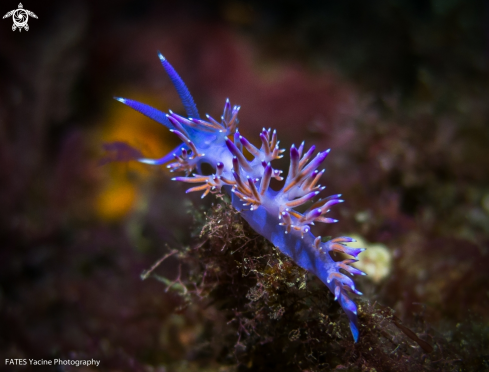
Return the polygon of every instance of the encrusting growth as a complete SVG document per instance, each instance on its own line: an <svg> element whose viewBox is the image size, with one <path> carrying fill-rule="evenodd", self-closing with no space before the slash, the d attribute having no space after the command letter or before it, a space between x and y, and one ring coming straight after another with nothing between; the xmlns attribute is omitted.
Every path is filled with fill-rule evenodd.
<svg viewBox="0 0 489 372"><path fill-rule="evenodd" d="M285 184L281 190L275 191L269 187L271 178L282 180L281 170L272 168L271 161L282 157L284 150L280 149L276 131L264 128L260 134L261 147L257 148L239 133L237 117L240 107L231 105L227 99L220 122L206 114L207 121L200 119L197 108L186 86L173 68L160 53L160 59L184 105L188 119L173 113L165 114L149 106L132 100L121 98L116 99L169 128L183 142L174 151L159 159L137 159L142 163L160 165L172 161L167 167L171 172L184 171L186 176L172 178L173 180L196 184L186 192L203 191L202 198L211 193L226 193L231 196L233 205L254 230L263 236L302 267L318 276L334 295L348 316L354 340L358 341L357 305L349 298L349 293L361 294L356 288L351 278L340 271L355 275L366 275L351 265L357 260L351 259L335 262L329 252L340 252L356 258L364 249L347 247L347 243L355 241L350 237L341 237L325 242L312 234L311 227L315 222L334 223L338 221L326 216L332 206L343 202L340 194L313 201L325 189L318 183L325 170L317 170L331 150L320 152L314 157L315 146L304 152L304 141L297 149L293 144L290 149L290 164ZM212 175L201 175L201 165L205 163L211 165L215 171ZM295 208L311 202L311 206L302 214ZM244 148L254 157L248 161L243 153Z"/></svg>

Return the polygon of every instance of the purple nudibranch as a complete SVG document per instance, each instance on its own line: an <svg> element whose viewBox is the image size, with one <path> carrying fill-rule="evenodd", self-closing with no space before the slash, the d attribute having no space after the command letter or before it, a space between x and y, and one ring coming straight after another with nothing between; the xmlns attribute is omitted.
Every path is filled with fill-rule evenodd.
<svg viewBox="0 0 489 372"><path fill-rule="evenodd" d="M232 106L227 98L220 121L206 115L207 120L201 119L193 99L183 81L165 58L158 52L161 62L181 98L188 117L183 117L171 112L167 114L149 106L129 99L115 98L121 102L169 128L183 143L161 159L140 158L139 162L156 165L172 162L167 166L171 172L184 171L186 176L172 178L178 181L198 184L186 192L203 191L203 198L209 193L224 192L231 196L233 205L254 230L275 245L280 251L293 259L297 265L315 274L333 293L348 317L353 338L356 343L359 335L356 303L348 296L350 292L360 295L352 279L341 271L354 275L366 275L350 265L358 260L351 259L335 262L329 253L333 251L340 252L356 258L364 249L348 247L347 243L356 241L348 237L338 237L326 242L313 235L310 228L315 222L334 223L338 221L326 216L332 206L342 202L340 194L313 201L324 188L318 182L324 172L317 169L331 150L320 152L313 158L314 146L304 153L304 142L297 148L292 144L290 151L290 164L285 184L281 190L275 191L269 187L271 177L282 181L281 170L272 168L271 161L282 157L284 150L280 149L276 131L264 128L260 134L261 144L259 149L238 133L238 116L240 106ZM208 163L216 170L212 175L199 175L202 163ZM295 208L312 201L312 205L304 212L300 213ZM255 158L250 161L242 154L244 147Z"/></svg>

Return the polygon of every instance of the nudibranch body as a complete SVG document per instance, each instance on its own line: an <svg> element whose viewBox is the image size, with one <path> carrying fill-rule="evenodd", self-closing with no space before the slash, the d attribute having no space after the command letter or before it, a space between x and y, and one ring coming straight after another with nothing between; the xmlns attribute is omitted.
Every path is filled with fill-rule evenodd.
<svg viewBox="0 0 489 372"><path fill-rule="evenodd" d="M349 318L351 331L356 343L359 335L356 304L349 296L350 292L360 294L351 278L344 273L364 275L361 271L351 266L355 259L349 259L335 262L329 253L334 251L357 257L364 249L350 247L346 244L355 240L348 237L338 237L326 242L312 234L311 227L315 222L334 223L338 221L326 216L333 205L343 202L339 193L322 199L316 199L324 188L318 183L324 171L317 170L329 153L329 149L313 156L315 146L306 151L303 142L299 147L291 146L289 170L282 189L276 192L269 187L271 179L283 180L282 171L272 167L272 161L281 157L285 150L280 149L276 131L264 128L260 134L261 146L257 148L239 133L237 117L240 107L231 105L227 99L220 122L207 115L205 120L201 119L192 97L183 81L165 58L159 53L161 62L181 98L187 114L186 118L171 112L167 114L142 103L122 98L116 99L134 109L169 128L183 142L174 151L159 159L137 159L142 163L160 165L171 162L167 167L172 171L184 171L186 176L175 177L173 180L196 184L186 192L200 191L204 194L225 192L231 196L233 205L254 230L266 238L303 268L315 274L332 292ZM201 175L201 166L206 162L216 171L211 175ZM311 204L304 213L295 210L306 203ZM244 148L253 156L253 160L247 160L243 153Z"/></svg>

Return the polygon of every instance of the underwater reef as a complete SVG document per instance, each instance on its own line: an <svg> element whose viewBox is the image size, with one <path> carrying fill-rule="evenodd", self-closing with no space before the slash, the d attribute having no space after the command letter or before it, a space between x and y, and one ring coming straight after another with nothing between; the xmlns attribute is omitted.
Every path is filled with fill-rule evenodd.
<svg viewBox="0 0 489 372"><path fill-rule="evenodd" d="M173 281L153 272L157 266L143 273L145 279L151 277L163 283L169 291L181 298L177 313L185 313L186 320L175 328L173 332L194 332L199 335L190 341L183 339L176 348L187 349L187 357L201 365L217 363L229 366L222 370L237 371L295 370L318 371L406 371L427 370L459 371L462 366L476 365L482 361L463 360L463 354L469 352L470 346L466 345L464 349L456 348L426 322L422 315L414 319L415 329L406 327L391 308L367 301L359 300L359 323L362 336L356 344L348 335L348 326L337 303L317 278L298 266L263 237L255 232L224 197L207 211L192 212L196 217L195 237L200 243L182 250L174 249L162 258L178 257L178 275ZM478 338L476 328L458 329L451 337L464 345L467 336ZM167 341L170 345L176 340L172 338ZM196 325L195 319L201 319Z"/></svg>
<svg viewBox="0 0 489 372"><path fill-rule="evenodd" d="M142 1L127 0L102 2L49 0L28 6L39 17L28 32L11 32L11 21L3 20L0 42L0 361L7 358L64 359L98 359L101 366L83 371L171 372L176 371L489 371L489 185L489 141L487 1L314 1L277 3L265 1ZM355 287L363 296L349 295L357 305L358 342L354 343L348 317L320 277L302 268L255 229L233 205L233 193L185 193L186 185L170 180L186 174L169 173L165 166L154 166L133 161L140 158L155 159L171 152L181 141L166 128L112 99L117 94L186 118L185 109L154 52L162 50L183 77L200 110L219 120L226 97L241 105L239 134L260 150L262 127L277 129L284 158L271 161L271 167L288 172L292 144L331 151L323 163L326 170L320 182L328 187L316 198L341 193L345 202L332 207L327 216L341 222L311 225L311 230L325 242L344 235L358 241L346 244L352 248L367 248L353 265L369 275L355 277ZM216 174L216 167L205 166L192 172L205 176ZM284 182L271 177L269 189L280 190ZM330 252L334 263L348 258L341 253ZM26 367L12 366L12 371L27 371ZM247 162L254 157L243 147ZM66 365L62 371L82 371ZM54 371L48 365L35 371ZM307 204L296 208L303 215Z"/></svg>

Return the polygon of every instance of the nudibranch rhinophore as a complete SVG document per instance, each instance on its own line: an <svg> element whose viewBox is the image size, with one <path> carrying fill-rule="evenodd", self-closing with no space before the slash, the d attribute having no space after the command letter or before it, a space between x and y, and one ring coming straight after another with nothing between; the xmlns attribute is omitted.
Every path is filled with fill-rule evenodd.
<svg viewBox="0 0 489 372"><path fill-rule="evenodd" d="M207 114L205 119L201 118L189 90L169 62L159 53L160 60L177 91L186 111L187 118L172 112L166 114L145 104L123 98L115 98L119 101L169 128L182 142L174 151L159 159L140 158L139 162L154 165L161 165L172 161L167 166L171 172L182 171L186 174L172 179L197 185L188 189L187 192L202 191L202 198L209 193L226 193L231 196L233 206L257 233L265 237L283 253L292 258L296 264L313 273L330 289L348 317L353 338L357 342L359 334L356 303L349 297L350 292L360 295L352 279L344 274L366 275L351 265L356 259L334 261L329 252L340 252L355 258L365 249L348 247L347 243L356 241L348 237L338 237L325 242L312 234L311 227L315 222L334 223L338 221L326 216L332 206L342 202L341 193L317 200L324 187L318 183L325 170L317 170L331 150L320 152L314 157L315 145L305 151L304 142L298 147L292 145L290 149L290 166L282 189L275 191L269 187L271 179L283 180L282 170L273 168L272 161L281 157L285 149L280 149L276 131L264 128L260 133L261 147L256 147L238 132L238 118L239 106L232 106L227 98L220 122ZM201 175L201 166L206 162L216 171L211 175ZM304 213L299 212L296 208L306 203L311 204ZM244 148L253 156L253 160L247 160L243 153Z"/></svg>

